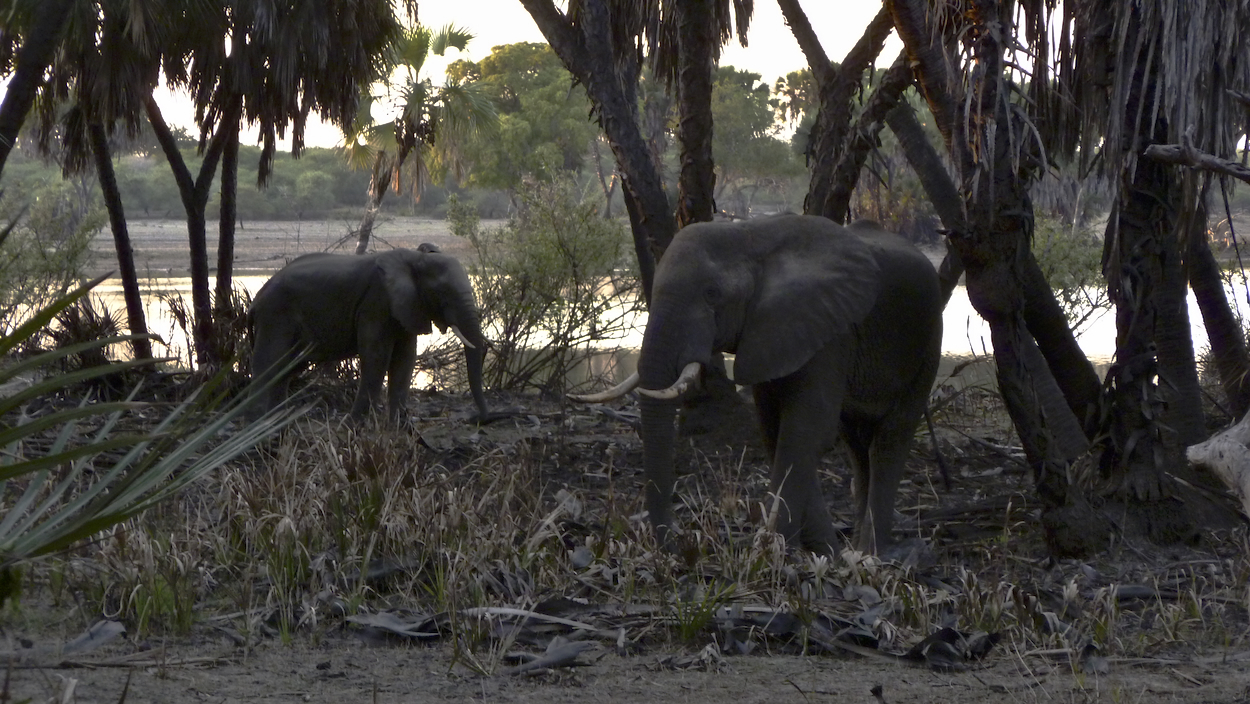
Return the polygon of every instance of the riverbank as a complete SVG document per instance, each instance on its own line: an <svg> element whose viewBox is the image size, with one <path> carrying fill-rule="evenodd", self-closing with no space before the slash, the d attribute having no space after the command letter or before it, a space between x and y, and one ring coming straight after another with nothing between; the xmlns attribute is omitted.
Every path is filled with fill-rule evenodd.
<svg viewBox="0 0 1250 704"><path fill-rule="evenodd" d="M234 274L245 275L271 273L301 254L328 251L351 253L355 246L354 230L359 222L317 220L313 221L241 221L236 230ZM186 221L171 219L131 220L128 224L137 269L141 278L166 278L190 276ZM400 247L415 248L422 243L429 242L463 259L471 250L467 241L452 234L446 221L427 218L386 216L378 219L374 229L375 248ZM110 231L106 228L97 235L91 246L95 255L90 274L101 275L117 269L115 249ZM209 263L215 273L217 257L216 223L210 223L208 242ZM504 221L483 221L486 226L498 225Z"/></svg>

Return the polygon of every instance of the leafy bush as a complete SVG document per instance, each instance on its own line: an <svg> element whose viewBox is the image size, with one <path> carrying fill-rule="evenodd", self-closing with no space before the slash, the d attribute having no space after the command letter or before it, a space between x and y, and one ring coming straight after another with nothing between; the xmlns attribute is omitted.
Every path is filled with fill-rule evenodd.
<svg viewBox="0 0 1250 704"><path fill-rule="evenodd" d="M103 211L81 195L71 181L58 181L37 186L26 193L12 192L0 199L0 220L13 223L0 257L0 330L9 331L65 293L82 279L91 255L89 244L105 221Z"/></svg>
<svg viewBox="0 0 1250 704"><path fill-rule="evenodd" d="M1068 227L1060 221L1038 216L1035 221L1033 252L1043 272L1074 331L1079 335L1087 325L1111 307L1102 273L1102 242L1089 229Z"/></svg>
<svg viewBox="0 0 1250 704"><path fill-rule="evenodd" d="M518 195L521 211L503 227L482 230L476 212L453 199L448 204L448 217L453 234L469 239L475 255L468 269L476 283L485 333L491 345L484 376L487 386L498 389L537 389L552 393L566 392L572 373L608 344L627 335L640 305L638 278L632 268L632 243L626 227L618 221L598 217L598 202L585 201L569 183L526 185Z"/></svg>

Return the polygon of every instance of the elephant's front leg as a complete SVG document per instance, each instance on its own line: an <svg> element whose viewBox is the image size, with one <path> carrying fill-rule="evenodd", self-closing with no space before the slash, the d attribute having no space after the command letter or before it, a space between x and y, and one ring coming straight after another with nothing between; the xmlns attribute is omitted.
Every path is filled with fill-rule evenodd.
<svg viewBox="0 0 1250 704"><path fill-rule="evenodd" d="M394 422L398 422L406 416L407 402L410 391L412 376L417 356L415 335L405 334L397 339L391 353L387 376L389 417Z"/></svg>

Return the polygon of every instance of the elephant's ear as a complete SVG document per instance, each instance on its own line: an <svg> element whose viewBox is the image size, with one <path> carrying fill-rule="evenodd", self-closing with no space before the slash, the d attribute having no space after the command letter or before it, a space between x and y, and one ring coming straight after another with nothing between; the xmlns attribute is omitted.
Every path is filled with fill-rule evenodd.
<svg viewBox="0 0 1250 704"><path fill-rule="evenodd" d="M869 244L842 229L797 238L796 246L778 247L764 260L753 305L748 309L736 349L734 376L736 383L747 385L783 377L796 371L819 350L863 320L875 304L880 286L880 269Z"/></svg>
<svg viewBox="0 0 1250 704"><path fill-rule="evenodd" d="M404 257L401 251L378 254L377 265L382 273L382 280L389 301L391 315L402 324L407 331L414 334L428 334L432 332L431 319L423 304L417 284L416 273Z"/></svg>

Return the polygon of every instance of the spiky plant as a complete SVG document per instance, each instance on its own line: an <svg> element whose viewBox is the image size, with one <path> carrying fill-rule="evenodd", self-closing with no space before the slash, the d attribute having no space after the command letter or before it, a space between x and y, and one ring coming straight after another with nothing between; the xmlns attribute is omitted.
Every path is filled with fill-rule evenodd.
<svg viewBox="0 0 1250 704"><path fill-rule="evenodd" d="M283 407L235 428L257 388L229 398L221 373L168 413L153 429L140 432L119 432L119 424L127 414L148 405L135 401L139 388L121 402L97 402L88 391L77 405L45 412L32 410L33 402L61 397L104 375L152 364L152 360L127 361L38 378L40 370L73 355L134 339L125 335L70 345L7 365L0 370L0 492L4 512L0 517L0 605L16 594L21 563L63 550L168 498L288 424L296 414ZM46 327L57 314L71 306L102 280L103 276L58 299L0 341L0 359ZM3 392L21 385L29 377L37 380L19 391Z"/></svg>

